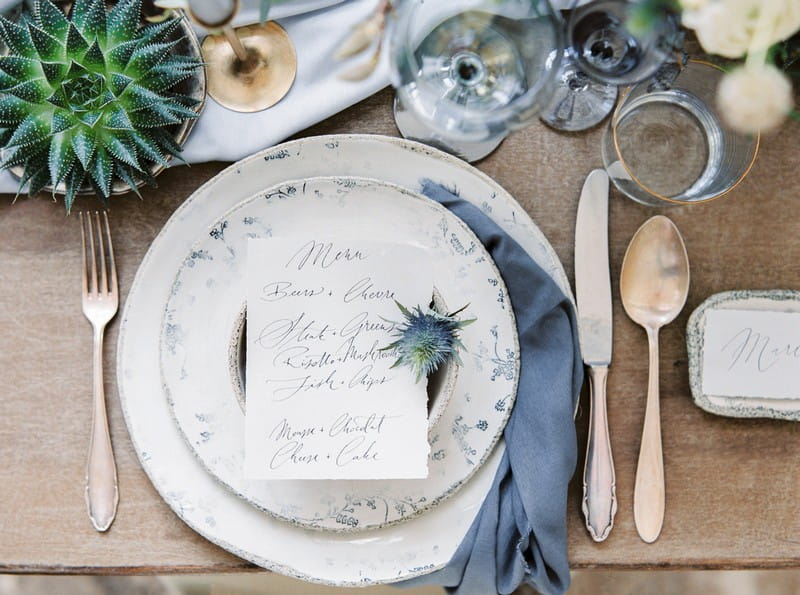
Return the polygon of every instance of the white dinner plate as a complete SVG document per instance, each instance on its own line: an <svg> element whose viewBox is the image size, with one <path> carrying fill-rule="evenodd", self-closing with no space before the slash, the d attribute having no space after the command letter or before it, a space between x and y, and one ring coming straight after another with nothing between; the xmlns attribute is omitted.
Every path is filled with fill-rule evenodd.
<svg viewBox="0 0 800 595"><path fill-rule="evenodd" d="M170 293L175 274L204 226L256 192L287 180L317 176L360 176L383 180L417 192L428 178L445 186L477 206L513 237L556 282L566 295L571 296L567 278L552 247L521 206L492 179L462 161L424 145L400 139L367 135L338 135L297 140L263 151L227 168L196 191L170 218L147 252L135 278L122 315L117 359L120 399L131 438L142 465L158 492L181 519L203 536L227 550L262 567L305 580L343 586L394 582L435 571L448 563L472 523L491 484L505 447L501 439L487 461L459 491L436 508L406 522L360 534L319 532L296 527L267 515L230 492L207 472L193 454L173 420L161 383L158 347L164 307Z"/></svg>
<svg viewBox="0 0 800 595"><path fill-rule="evenodd" d="M464 223L439 203L392 184L355 177L319 177L284 182L255 194L215 220L209 220L179 268L165 310L160 349L165 392L183 436L207 470L240 497L280 519L300 526L331 531L358 531L391 525L425 512L456 492L486 460L501 434L515 399L519 364L516 325L503 280L482 244ZM460 333L466 349L441 415L429 432L428 478L385 480L249 480L244 477L245 417L235 390L229 355L231 338L237 335L246 294L246 256L248 239L274 237L325 237L330 228L351 239L368 239L423 248L440 298L451 312L466 306L464 317L477 319Z"/></svg>

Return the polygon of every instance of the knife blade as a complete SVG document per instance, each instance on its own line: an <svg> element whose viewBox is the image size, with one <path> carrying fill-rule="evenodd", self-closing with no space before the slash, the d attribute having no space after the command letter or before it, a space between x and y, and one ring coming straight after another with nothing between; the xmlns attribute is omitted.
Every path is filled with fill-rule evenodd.
<svg viewBox="0 0 800 595"><path fill-rule="evenodd" d="M575 239L575 276L579 339L584 363L588 369L590 388L590 421L583 481L583 499L582 506L587 528L592 538L598 542L605 540L611 531L617 507L614 465L608 428L606 398L606 381L611 360L613 331L610 273L608 253L608 201L609 181L607 173L601 169L592 171L587 177L582 190L577 213Z"/></svg>

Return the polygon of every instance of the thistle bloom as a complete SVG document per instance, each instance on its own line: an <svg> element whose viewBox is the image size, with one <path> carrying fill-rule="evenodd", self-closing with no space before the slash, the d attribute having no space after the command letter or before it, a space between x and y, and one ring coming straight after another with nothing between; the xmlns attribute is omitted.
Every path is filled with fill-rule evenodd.
<svg viewBox="0 0 800 595"><path fill-rule="evenodd" d="M416 381L433 373L445 362L452 357L457 364L462 365L457 351L465 348L457 336L462 328L475 321L475 319L460 321L454 317L466 307L447 315L440 314L429 308L424 311L418 306L411 310L396 302L405 319L404 323L396 324L395 335L399 337L396 341L383 348L383 350L397 349L398 358L392 367L407 365L416 373Z"/></svg>
<svg viewBox="0 0 800 595"><path fill-rule="evenodd" d="M772 64L757 64L740 67L724 76L717 90L717 102L723 117L730 126L739 132L746 133L768 132L777 128L782 122L793 106L792 86L787 76Z"/></svg>

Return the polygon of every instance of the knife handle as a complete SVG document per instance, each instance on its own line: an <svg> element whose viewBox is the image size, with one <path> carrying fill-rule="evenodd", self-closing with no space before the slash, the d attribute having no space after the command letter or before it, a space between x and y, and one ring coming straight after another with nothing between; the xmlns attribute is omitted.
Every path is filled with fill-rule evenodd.
<svg viewBox="0 0 800 595"><path fill-rule="evenodd" d="M613 526L614 517L617 511L616 486L615 474L607 418L606 395L607 366L589 366L590 392L590 421L583 481L583 500L582 507L586 522L587 529L594 541L601 542L607 538Z"/></svg>

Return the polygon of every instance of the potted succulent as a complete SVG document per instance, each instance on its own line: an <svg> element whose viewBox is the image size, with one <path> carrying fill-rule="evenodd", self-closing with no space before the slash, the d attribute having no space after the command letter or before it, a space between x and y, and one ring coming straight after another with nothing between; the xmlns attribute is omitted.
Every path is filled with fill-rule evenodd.
<svg viewBox="0 0 800 595"><path fill-rule="evenodd" d="M202 107L205 95L205 75L195 34L180 15L156 24L143 24L141 0L121 0L108 9L104 0L76 0L67 16L49 0L36 0L32 13L23 13L17 24L0 17L0 38L7 47L7 54L0 57L0 145L3 149L0 169L9 169L20 177L20 191L27 183L29 196L45 189L64 195L65 207L69 211L78 193L93 192L107 200L110 195L135 190L144 183L150 184L171 158L180 156L181 146Z"/></svg>

